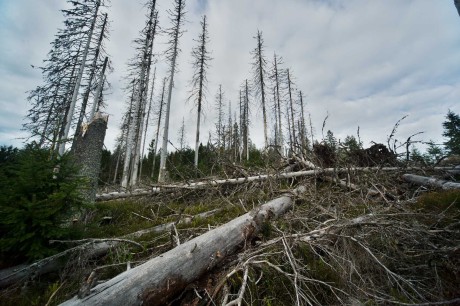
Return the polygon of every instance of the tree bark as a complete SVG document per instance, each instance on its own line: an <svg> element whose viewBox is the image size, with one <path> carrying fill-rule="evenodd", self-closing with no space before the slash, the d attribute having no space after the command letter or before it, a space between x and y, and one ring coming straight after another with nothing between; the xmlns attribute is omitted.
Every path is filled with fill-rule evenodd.
<svg viewBox="0 0 460 306"><path fill-rule="evenodd" d="M95 12L88 36L82 60L77 78L73 92L72 98L69 110L67 114L66 123L64 130L64 134L61 142L59 148L59 155L62 156L65 150L65 146L69 132L73 116L77 98L78 98L78 94L83 74L84 69L86 65L86 60L93 33L97 18L98 12L100 5L100 0L96 4Z"/></svg>
<svg viewBox="0 0 460 306"><path fill-rule="evenodd" d="M169 299L182 290L190 283L220 264L226 256L230 255L248 243L259 231L263 223L278 217L288 211L292 206L294 195L305 191L305 187L299 187L292 192L270 201L258 208L198 237L188 241L169 251L145 263L123 273L108 281L93 288L89 296L82 299L76 297L60 305L138 305L142 304L155 305L164 305Z"/></svg>
<svg viewBox="0 0 460 306"><path fill-rule="evenodd" d="M432 177L427 177L410 174L403 174L403 179L408 182L418 185L424 185L441 188L444 189L460 189L460 183L445 180L439 179Z"/></svg>
<svg viewBox="0 0 460 306"><path fill-rule="evenodd" d="M92 121L87 125L84 125L81 130L81 134L77 138L75 142L75 148L73 153L75 162L79 169L79 174L89 180L87 188L80 190L82 197L89 203L94 203L96 199L96 195L101 164L102 152L107 126L108 116L102 116L98 112Z"/></svg>

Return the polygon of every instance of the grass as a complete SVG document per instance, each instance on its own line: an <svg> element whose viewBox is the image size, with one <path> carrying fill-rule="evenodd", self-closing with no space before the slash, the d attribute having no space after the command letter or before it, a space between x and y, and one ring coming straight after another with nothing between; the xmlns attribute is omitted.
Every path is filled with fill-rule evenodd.
<svg viewBox="0 0 460 306"><path fill-rule="evenodd" d="M339 225L359 216L372 213L380 223L345 227L334 233L309 242L286 238L299 272L305 279L297 284L302 292L309 295L314 304L336 304L342 302L358 301L366 305L380 305L367 291L382 294L389 300L407 303L446 300L458 297L459 293L455 286L460 278L458 259L448 250L458 244L458 236L460 216L460 191L438 191L426 192L417 198L412 198L415 189L397 189L398 177L383 177L378 187L398 196L398 202L378 196L367 197L365 192L344 191L331 184L310 179L296 182L309 186L307 192L296 200L293 210L277 220L263 223L258 240L236 257L229 259L224 268L209 272L220 280L231 270L253 257L268 261L289 275L294 273L281 240L267 247L259 247L262 243L285 236L305 233L329 225ZM280 195L280 191L291 188L288 181L259 184L250 184L194 193L187 192L155 197L97 203L93 209L87 211L84 222L74 225L84 238L122 237L127 234L195 215L218 208L218 213L206 218L194 218L188 223L177 223L177 229L182 242L229 221L262 203ZM107 266L99 271L100 279L108 279L126 269L126 262L141 262L156 256L172 248L171 232L149 233L133 239L144 246L145 252L129 244L121 244L102 257L86 261L77 266L69 267L60 274L49 275L33 282L27 289L11 288L0 294L0 305L44 305L56 290L51 306L64 301L76 293L82 280L96 267ZM249 265L249 279L244 298L246 305L292 305L295 301L296 292L292 278L265 264ZM391 271L409 279L414 279L418 290L423 291L424 297L417 297L412 289L391 279L382 267L374 262L376 258ZM227 283L233 299L240 289L243 274L242 270L230 278ZM362 182L362 186L368 187L369 181L377 182L377 178L368 173L354 179ZM198 301L195 294L190 294L190 300L183 300L181 305ZM376 257L371 257L363 247L372 252ZM104 222L104 217L111 217L111 222ZM197 289L203 296L204 292L198 285ZM218 302L223 298L221 293L217 298ZM357 285L364 286L360 292ZM433 244L439 249L433 251ZM334 292L330 286L337 287Z"/></svg>

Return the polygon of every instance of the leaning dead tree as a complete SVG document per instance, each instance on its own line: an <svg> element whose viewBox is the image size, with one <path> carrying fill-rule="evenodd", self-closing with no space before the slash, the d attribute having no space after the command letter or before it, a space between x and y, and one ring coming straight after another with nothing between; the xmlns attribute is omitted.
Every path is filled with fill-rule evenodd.
<svg viewBox="0 0 460 306"><path fill-rule="evenodd" d="M141 32L140 38L134 41L138 46L138 53L129 65L131 70L131 78L137 80L133 82L130 105L129 123L127 132L125 156L123 168L123 172L121 186L126 188L137 184L139 165L141 156L142 139L146 116L147 100L150 74L153 52L153 47L158 21L158 12L155 10L156 0L150 0L148 3L149 12L145 26Z"/></svg>
<svg viewBox="0 0 460 306"><path fill-rule="evenodd" d="M179 39L183 33L182 27L184 23L185 9L185 0L175 0L174 11L169 11L170 19L172 23L171 28L167 29L166 32L169 36L169 46L166 52L167 58L170 62L169 80L168 92L165 113L165 118L160 160L160 166L158 180L159 182L163 182L167 179L166 168L167 149L169 138L169 124L172 93L174 82L174 76L177 69L177 57L180 50L179 47Z"/></svg>
<svg viewBox="0 0 460 306"><path fill-rule="evenodd" d="M190 283L220 264L225 258L247 244L260 230L265 223L282 215L292 207L294 197L305 191L305 187L299 187L294 190L266 203L258 208L235 219L217 228L186 242L167 252L145 263L127 271L104 283L93 288L88 296L81 299L76 297L60 305L129 305L148 304L163 305L173 296L182 290Z"/></svg>

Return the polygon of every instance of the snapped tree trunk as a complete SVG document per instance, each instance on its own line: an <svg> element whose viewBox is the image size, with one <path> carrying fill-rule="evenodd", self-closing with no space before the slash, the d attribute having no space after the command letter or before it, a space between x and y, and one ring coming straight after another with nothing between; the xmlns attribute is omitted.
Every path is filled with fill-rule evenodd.
<svg viewBox="0 0 460 306"><path fill-rule="evenodd" d="M169 251L145 263L127 271L104 283L93 288L88 296L82 299L76 297L60 305L138 305L142 304L155 305L163 305L172 297L180 292L190 283L220 264L226 256L230 255L247 244L259 231L263 223L278 217L288 211L292 206L294 195L305 191L305 187L299 187L293 192L270 201L258 208L198 237L188 241Z"/></svg>
<svg viewBox="0 0 460 306"><path fill-rule="evenodd" d="M87 188L83 189L80 191L83 198L90 203L94 203L96 199L96 195L101 164L102 152L107 126L108 116L103 116L99 113L97 113L92 121L87 126L83 126L80 135L78 135L75 144L75 148L73 154L75 163L79 169L79 174L88 180Z"/></svg>

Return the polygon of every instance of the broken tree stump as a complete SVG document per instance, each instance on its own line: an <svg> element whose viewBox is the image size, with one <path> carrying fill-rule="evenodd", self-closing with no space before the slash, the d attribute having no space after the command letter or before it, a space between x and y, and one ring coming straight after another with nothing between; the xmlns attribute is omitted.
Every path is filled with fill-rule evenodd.
<svg viewBox="0 0 460 306"><path fill-rule="evenodd" d="M96 199L96 195L101 164L102 152L108 121L108 116L97 113L89 124L83 126L81 133L77 137L73 150L73 156L75 163L79 169L79 174L87 180L87 187L79 191L83 199L90 203L94 203Z"/></svg>

